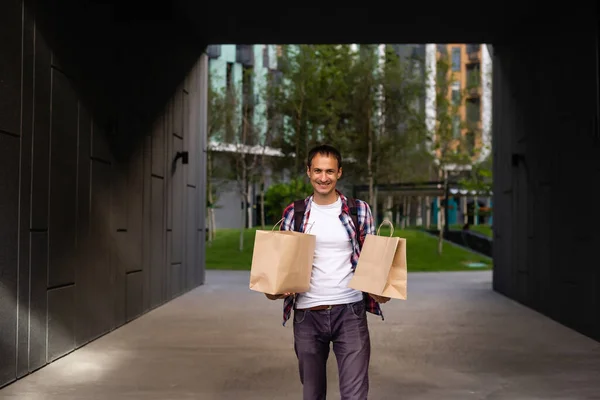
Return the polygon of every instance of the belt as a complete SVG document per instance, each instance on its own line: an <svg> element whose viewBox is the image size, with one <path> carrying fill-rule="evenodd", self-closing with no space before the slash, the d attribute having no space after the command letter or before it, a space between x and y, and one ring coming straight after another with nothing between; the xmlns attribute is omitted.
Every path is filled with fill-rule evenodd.
<svg viewBox="0 0 600 400"><path fill-rule="evenodd" d="M340 304L336 305L321 305L303 309L299 309L297 310L308 311L315 311L330 310L334 307L339 306L344 306L344 304Z"/></svg>

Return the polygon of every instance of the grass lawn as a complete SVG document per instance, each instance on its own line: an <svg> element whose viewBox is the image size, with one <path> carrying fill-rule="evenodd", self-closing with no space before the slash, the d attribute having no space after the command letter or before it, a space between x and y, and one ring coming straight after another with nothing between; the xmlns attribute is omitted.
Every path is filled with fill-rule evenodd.
<svg viewBox="0 0 600 400"><path fill-rule="evenodd" d="M475 270L492 269L492 260L445 242L442 256L437 255L437 239L421 231L409 229L410 230L395 230L394 235L407 239L407 260L409 272L422 271L434 272L445 271ZM251 265L254 238L256 229L247 229L244 233L244 250L240 253L239 248L240 231L236 229L223 229L217 231L216 239L206 249L206 269L235 270L249 270ZM488 266L481 268L471 268L466 265L469 263L484 263ZM389 235L389 228L382 227L379 235Z"/></svg>
<svg viewBox="0 0 600 400"><path fill-rule="evenodd" d="M492 227L488 225L472 225L471 227L470 225L470 230L474 231L487 236L491 238L493 237Z"/></svg>
<svg viewBox="0 0 600 400"><path fill-rule="evenodd" d="M493 237L492 227L489 225L481 224L483 225L471 225L469 229L474 232L476 232L491 238ZM450 229L455 230L462 230L462 225L458 224L450 225ZM437 226L433 225L432 224L431 229L437 229Z"/></svg>

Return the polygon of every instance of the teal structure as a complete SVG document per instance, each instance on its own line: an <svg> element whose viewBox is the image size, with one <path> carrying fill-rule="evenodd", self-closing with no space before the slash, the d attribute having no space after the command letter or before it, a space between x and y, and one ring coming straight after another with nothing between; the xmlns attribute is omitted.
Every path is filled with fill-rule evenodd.
<svg viewBox="0 0 600 400"><path fill-rule="evenodd" d="M458 213L459 205L455 198L451 197L448 202L449 206L448 215L448 225L454 225L458 223ZM433 225L436 225L439 210L437 205L437 201L433 200L431 203L431 220Z"/></svg>

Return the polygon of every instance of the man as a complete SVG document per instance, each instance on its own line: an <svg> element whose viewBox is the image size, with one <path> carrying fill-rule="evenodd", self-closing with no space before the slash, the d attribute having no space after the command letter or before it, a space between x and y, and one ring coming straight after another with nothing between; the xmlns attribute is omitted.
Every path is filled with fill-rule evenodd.
<svg viewBox="0 0 600 400"><path fill-rule="evenodd" d="M374 233L373 218L367 202L355 199L358 227L355 228L350 214L349 199L336 189L336 184L342 175L342 156L333 146L323 145L313 148L308 154L307 173L314 190L313 194L304 200L305 209L299 231L310 233L317 237L309 292L296 294L266 295L271 300L284 298L283 325L288 320L293 309L294 345L299 364L300 379L303 385L303 399L308 400L326 399L327 384L326 367L331 342L337 360L341 395L342 400L366 400L369 387L368 371L370 359L370 339L366 311L383 317L379 304L386 302L390 299L365 293L346 287L356 267L365 236ZM294 202L284 210L281 230L294 230Z"/></svg>

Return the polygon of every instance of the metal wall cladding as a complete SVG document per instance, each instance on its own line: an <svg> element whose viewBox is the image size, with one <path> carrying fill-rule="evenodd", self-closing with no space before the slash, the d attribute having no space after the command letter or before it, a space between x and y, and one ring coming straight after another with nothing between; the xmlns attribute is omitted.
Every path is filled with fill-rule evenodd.
<svg viewBox="0 0 600 400"><path fill-rule="evenodd" d="M116 125L95 117L94 109L80 96L77 84L38 28L32 8L19 1L10 0L0 5L0 57L3 61L0 70L0 293L0 387L22 377L154 308L203 283L204 192L203 168L204 131L202 127L202 75L206 73L206 59L202 57L184 74L166 106L150 118L154 126L137 125L125 106L115 108L119 114ZM189 151L189 163L173 162L177 151Z"/></svg>
<svg viewBox="0 0 600 400"><path fill-rule="evenodd" d="M596 340L600 340L600 272L597 256L598 233L595 226L600 219L600 213L591 190L594 185L590 179L600 171L597 160L599 148L593 137L594 119L598 111L598 87L594 84L599 70L593 34L577 36L573 34L548 36L543 42L494 45L493 73L494 241L494 289ZM569 61L561 59L549 64L544 62L545 56L557 46L567 46L573 54L578 54L578 73L573 75Z"/></svg>

